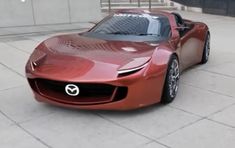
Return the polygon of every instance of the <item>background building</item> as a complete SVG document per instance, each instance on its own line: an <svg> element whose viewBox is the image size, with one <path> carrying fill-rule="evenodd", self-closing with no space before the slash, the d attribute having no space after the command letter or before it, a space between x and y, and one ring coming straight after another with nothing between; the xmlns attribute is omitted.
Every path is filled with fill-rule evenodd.
<svg viewBox="0 0 235 148"><path fill-rule="evenodd" d="M235 16L235 0L0 0L0 27L34 26L38 25L61 24L95 21L101 19L101 11L113 10L127 8L153 8L167 10L175 10L177 9L184 10L201 12L231 16Z"/></svg>

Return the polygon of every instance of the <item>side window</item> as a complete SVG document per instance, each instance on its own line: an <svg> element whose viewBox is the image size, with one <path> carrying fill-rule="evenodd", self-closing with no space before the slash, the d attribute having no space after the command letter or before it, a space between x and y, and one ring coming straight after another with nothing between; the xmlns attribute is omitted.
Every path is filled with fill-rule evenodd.
<svg viewBox="0 0 235 148"><path fill-rule="evenodd" d="M184 22L184 21L180 15L181 14L175 13L171 13L174 15L176 22L177 26L180 27L185 27L186 25ZM188 30L186 29L183 29L179 30L179 33L181 37L185 35L186 34Z"/></svg>
<svg viewBox="0 0 235 148"><path fill-rule="evenodd" d="M182 18L175 14L174 14L177 25L178 27L179 25L179 27L183 25L183 21Z"/></svg>

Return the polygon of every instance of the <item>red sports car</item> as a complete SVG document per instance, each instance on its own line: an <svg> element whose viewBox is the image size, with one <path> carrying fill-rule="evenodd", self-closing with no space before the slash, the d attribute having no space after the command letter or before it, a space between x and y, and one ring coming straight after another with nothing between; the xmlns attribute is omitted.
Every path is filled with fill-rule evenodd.
<svg viewBox="0 0 235 148"><path fill-rule="evenodd" d="M111 14L88 31L82 33L57 36L48 39L43 42L37 47L30 57L26 67L26 76L35 96L38 101L68 107L86 109L125 110L138 108L154 104L158 102L169 103L175 98L178 90L180 73L185 69L193 65L200 63L205 63L208 61L210 49L210 33L207 25L203 23L190 21L182 18L179 14L163 12L159 11L153 12L142 10L125 10Z"/></svg>

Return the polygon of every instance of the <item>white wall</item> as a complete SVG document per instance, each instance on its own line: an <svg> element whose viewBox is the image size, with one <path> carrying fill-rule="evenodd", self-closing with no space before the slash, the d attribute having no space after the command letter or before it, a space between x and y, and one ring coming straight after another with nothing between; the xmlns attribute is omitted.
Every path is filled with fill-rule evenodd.
<svg viewBox="0 0 235 148"><path fill-rule="evenodd" d="M32 7L31 1L26 2L28 3L23 3L19 0L0 0L0 27L5 26L17 26L28 25L32 25L34 24L32 12Z"/></svg>
<svg viewBox="0 0 235 148"><path fill-rule="evenodd" d="M0 0L0 27L19 26L35 25L50 24L58 24L62 23L81 22L94 21L101 18L100 0Z"/></svg>
<svg viewBox="0 0 235 148"><path fill-rule="evenodd" d="M101 19L101 13L100 0L69 0L70 4L71 20L73 22L80 22L93 20L95 21Z"/></svg>
<svg viewBox="0 0 235 148"><path fill-rule="evenodd" d="M48 24L65 23L69 23L70 21L69 19L68 2L67 0L32 0L34 9L35 24Z"/></svg>

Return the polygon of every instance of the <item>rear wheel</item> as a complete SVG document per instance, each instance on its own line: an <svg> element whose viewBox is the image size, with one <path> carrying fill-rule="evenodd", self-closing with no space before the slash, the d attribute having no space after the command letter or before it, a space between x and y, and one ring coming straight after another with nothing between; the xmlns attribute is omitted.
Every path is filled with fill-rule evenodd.
<svg viewBox="0 0 235 148"><path fill-rule="evenodd" d="M207 35L205 43L202 57L201 64L203 64L207 63L208 59L209 61L210 49L210 35L208 32L208 35Z"/></svg>
<svg viewBox="0 0 235 148"><path fill-rule="evenodd" d="M165 81L164 87L163 94L161 101L162 103L166 104L172 102L176 96L178 91L179 85L179 80L180 76L179 65L177 57L174 55L173 55L170 60L169 62L166 76Z"/></svg>

